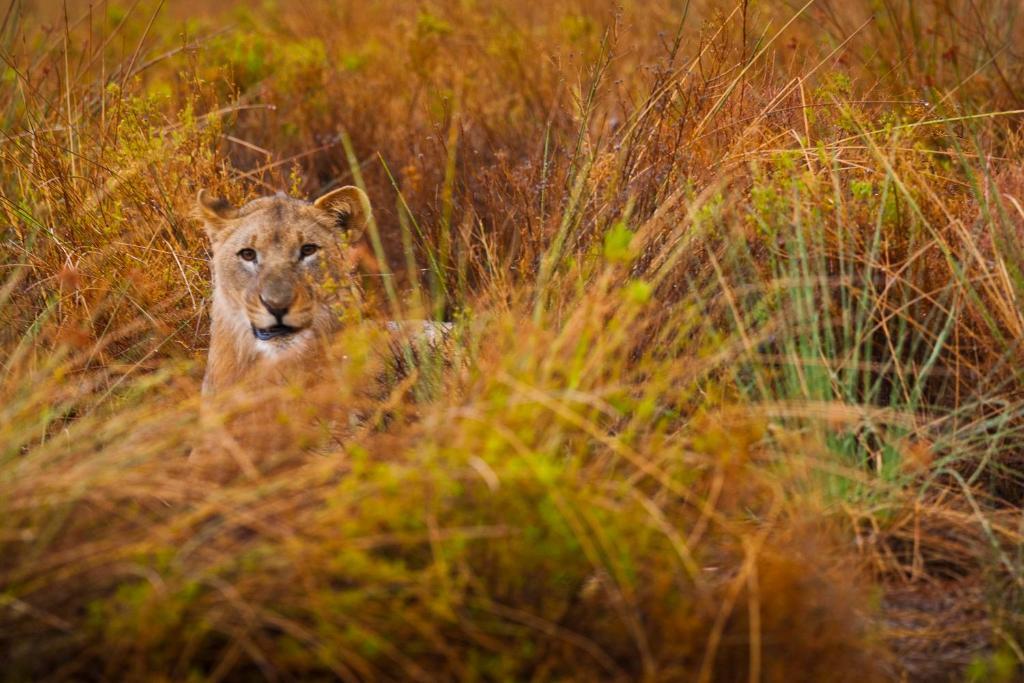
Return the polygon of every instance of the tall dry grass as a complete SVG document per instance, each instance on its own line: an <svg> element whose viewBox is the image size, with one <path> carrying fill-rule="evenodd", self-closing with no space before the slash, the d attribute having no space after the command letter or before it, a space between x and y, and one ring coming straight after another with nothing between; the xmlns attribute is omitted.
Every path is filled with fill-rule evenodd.
<svg viewBox="0 0 1024 683"><path fill-rule="evenodd" d="M1022 26L1016 1L987 0L771 3L597 1L372 3L27 3L14 0L0 18L2 142L0 288L0 646L6 679L251 680L1015 680L1021 672L1022 383L1020 361L1024 168L1021 164ZM213 424L199 424L197 403L208 324L207 246L189 211L200 186L238 201L278 190L313 197L343 183L365 186L377 214L358 277L368 295L313 386L272 387L233 406L280 405L270 430L283 448L258 457L236 448L237 475L217 485L194 478L186 453ZM370 321L409 317L455 321L450 349L393 358Z"/></svg>

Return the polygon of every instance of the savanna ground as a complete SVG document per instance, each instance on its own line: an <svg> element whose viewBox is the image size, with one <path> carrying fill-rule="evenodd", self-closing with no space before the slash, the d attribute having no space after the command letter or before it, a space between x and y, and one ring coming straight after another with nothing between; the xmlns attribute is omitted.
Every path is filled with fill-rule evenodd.
<svg viewBox="0 0 1024 683"><path fill-rule="evenodd" d="M377 2L13 2L0 15L0 658L4 680L575 680L728 681L1019 680L1024 662L1024 480L1024 314L1023 16L1017 0L606 1L602 0ZM268 460L236 452L238 475L216 485L191 477L186 456L202 429L196 408L208 335L208 248L191 206L201 186L238 202L278 190L312 198L344 183L365 186L376 212L357 275L366 293L315 393L277 386L252 399L282 406L270 427L290 437ZM446 359L423 353L382 374L379 335L358 319L431 318L456 322ZM352 420L316 420L341 410Z"/></svg>

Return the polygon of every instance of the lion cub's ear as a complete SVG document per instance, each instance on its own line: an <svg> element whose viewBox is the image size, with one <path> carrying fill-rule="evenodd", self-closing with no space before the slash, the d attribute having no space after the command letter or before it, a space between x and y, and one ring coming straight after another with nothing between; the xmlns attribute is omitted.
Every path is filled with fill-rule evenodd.
<svg viewBox="0 0 1024 683"><path fill-rule="evenodd" d="M333 214L336 226L348 232L350 242L355 242L362 234L371 217L371 209L368 197L362 190L354 186L345 186L320 197L314 203L315 207Z"/></svg>
<svg viewBox="0 0 1024 683"><path fill-rule="evenodd" d="M232 206L226 199L214 197L206 189L202 189L197 193L195 215L204 222L208 232L211 236L229 221L237 217L238 209Z"/></svg>

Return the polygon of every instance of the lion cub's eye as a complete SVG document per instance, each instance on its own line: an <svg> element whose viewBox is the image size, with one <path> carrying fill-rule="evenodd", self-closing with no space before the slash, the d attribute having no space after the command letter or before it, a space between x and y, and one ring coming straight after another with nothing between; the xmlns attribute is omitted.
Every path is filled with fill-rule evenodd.
<svg viewBox="0 0 1024 683"><path fill-rule="evenodd" d="M244 248L236 254L245 261L251 262L256 260L257 254L255 250L251 248Z"/></svg>
<svg viewBox="0 0 1024 683"><path fill-rule="evenodd" d="M304 258L310 256L314 254L320 249L319 245L309 243L303 245L300 249L300 256Z"/></svg>

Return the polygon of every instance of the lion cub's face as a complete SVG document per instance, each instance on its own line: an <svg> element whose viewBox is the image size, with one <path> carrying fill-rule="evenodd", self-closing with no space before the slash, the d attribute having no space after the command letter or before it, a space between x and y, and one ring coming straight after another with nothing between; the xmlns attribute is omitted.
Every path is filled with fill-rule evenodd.
<svg viewBox="0 0 1024 683"><path fill-rule="evenodd" d="M369 205L364 193L354 186L333 191L312 204L281 195L257 199L236 210L221 200L214 200L204 191L199 192L198 205L211 240L215 320L240 337L250 337L258 351L270 354L304 346L319 332L328 332L338 317L331 307L348 290L351 270L349 247L361 232L369 216Z"/></svg>

